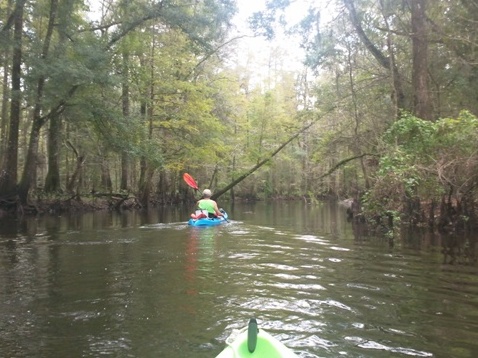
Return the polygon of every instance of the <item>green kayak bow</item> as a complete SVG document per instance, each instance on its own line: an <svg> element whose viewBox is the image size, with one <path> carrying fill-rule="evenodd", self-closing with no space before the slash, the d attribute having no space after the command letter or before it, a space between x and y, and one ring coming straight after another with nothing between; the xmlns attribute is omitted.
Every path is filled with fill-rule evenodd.
<svg viewBox="0 0 478 358"><path fill-rule="evenodd" d="M262 329L258 329L257 321L254 318L249 321L248 327L232 334L226 340L227 347L215 358L241 358L245 357L268 358L299 358L293 351L271 335Z"/></svg>

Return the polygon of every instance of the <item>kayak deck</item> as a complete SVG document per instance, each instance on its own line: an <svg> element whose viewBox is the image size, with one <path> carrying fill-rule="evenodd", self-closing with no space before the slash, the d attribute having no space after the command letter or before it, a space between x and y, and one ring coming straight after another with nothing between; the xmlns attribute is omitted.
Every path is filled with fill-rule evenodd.
<svg viewBox="0 0 478 358"><path fill-rule="evenodd" d="M297 358L298 356L293 351L271 335L262 329L258 330L257 327L257 323L251 325L252 318L248 328L241 330L237 335L233 334L226 339L227 347L215 358L241 358L245 357L268 358ZM256 330L256 333L251 332L251 329Z"/></svg>

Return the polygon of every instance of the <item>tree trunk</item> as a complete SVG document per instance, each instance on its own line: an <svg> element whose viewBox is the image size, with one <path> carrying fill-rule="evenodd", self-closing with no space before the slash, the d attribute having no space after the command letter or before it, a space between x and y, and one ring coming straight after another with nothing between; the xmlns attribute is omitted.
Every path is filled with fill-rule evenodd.
<svg viewBox="0 0 478 358"><path fill-rule="evenodd" d="M154 111L153 113L154 91L154 60L155 52L154 39L152 42L150 64L150 82L149 87L144 92L149 94L149 106L147 106L146 102L142 100L141 107L141 114L143 118L148 121L148 139L151 140L153 133L153 119ZM144 206L148 207L151 190L152 180L155 170L148 161L148 158L142 156L140 163L141 173L140 177L139 190L140 203ZM141 57L141 65L146 67L146 61Z"/></svg>
<svg viewBox="0 0 478 358"><path fill-rule="evenodd" d="M143 181L140 183L139 192L139 200L141 204L142 205L146 207L150 206L149 205L149 201L152 183L152 178L154 174L154 170L149 167L146 167L145 169Z"/></svg>
<svg viewBox="0 0 478 358"><path fill-rule="evenodd" d="M399 103L398 93L396 87L397 80L395 77L398 71L393 70L397 68L395 59L394 48L392 38L392 31L391 31L388 18L389 14L386 12L385 7L384 0L380 0L380 4L387 32L387 44L389 59L390 72L392 76L391 83L394 90L392 97L392 99L394 106L394 116L397 120L400 116L400 112L403 108L399 107L404 105L404 103Z"/></svg>
<svg viewBox="0 0 478 358"><path fill-rule="evenodd" d="M123 49L122 57L123 61L123 70L122 77L123 81L122 86L122 112L124 120L128 121L130 114L129 91L129 78L128 74L129 68L129 56L126 50ZM129 187L129 165L130 159L128 153L125 151L123 151L121 157L121 176L120 189L127 191Z"/></svg>
<svg viewBox="0 0 478 358"><path fill-rule="evenodd" d="M59 160L60 154L61 132L61 116L57 114L51 117L50 122L50 126L48 134L48 171L47 175L45 179L45 183L44 190L50 193L54 192L58 192L61 190L60 169Z"/></svg>
<svg viewBox="0 0 478 358"><path fill-rule="evenodd" d="M146 159L143 155L140 159L140 174L138 186L139 196L141 198L144 198L143 191L146 191L149 196L149 188L147 188L147 163ZM142 120L146 122L147 118L147 108L146 99L147 91L143 88L141 91L140 114ZM145 56L139 56L140 65L142 68L146 68ZM152 134L152 121L149 121L149 139ZM140 198L140 200L141 204L146 204Z"/></svg>
<svg viewBox="0 0 478 358"><path fill-rule="evenodd" d="M35 104L33 112L33 124L31 130L30 140L22 178L19 184L18 192L20 199L23 204L27 203L28 194L33 182L36 181L36 169L38 149L40 137L40 131L46 121L47 117L41 117L43 94L44 96L44 88L46 79L44 74L38 78ZM58 0L51 0L50 6L49 21L44 43L42 48L41 59L46 62L50 46L50 44L56 19L56 15L58 4Z"/></svg>
<svg viewBox="0 0 478 358"><path fill-rule="evenodd" d="M432 109L428 84L428 46L426 22L426 0L411 0L409 2L411 9L412 46L413 65L412 79L414 102L414 113L417 117L428 120L432 120Z"/></svg>
<svg viewBox="0 0 478 358"><path fill-rule="evenodd" d="M102 189L103 189L110 193L113 191L113 187L111 178L110 174L110 170L107 158L104 156L102 157L101 170L101 185Z"/></svg>
<svg viewBox="0 0 478 358"><path fill-rule="evenodd" d="M60 167L60 156L62 132L62 116L58 113L56 113L51 116L48 134L48 172L45 179L45 183L44 187L46 192L61 192ZM59 11L57 27L59 28L58 35L58 44L56 47L55 56L59 57L64 55L64 45L67 39L67 27L71 20L71 15L74 11L73 7L74 5L72 1L68 1L62 4L61 11Z"/></svg>
<svg viewBox="0 0 478 358"><path fill-rule="evenodd" d="M2 56L2 62L0 65L3 69L2 97L1 123L0 132L0 158L2 158L6 150L8 139L7 133L8 127L8 115L9 101L11 93L9 86L9 72L11 68L9 62L11 59L11 45L7 45L3 48L4 50ZM10 31L3 33L5 44L11 44L11 35ZM6 11L9 13L11 12L13 4L13 0L8 0Z"/></svg>
<svg viewBox="0 0 478 358"><path fill-rule="evenodd" d="M349 11L352 24L357 32L360 39L367 49L374 57L382 67L390 71L393 81L393 96L398 108L402 109L405 108L405 96L403 92L401 77L395 63L391 59L387 57L373 44L364 31L359 18L357 14L353 0L343 0L344 4Z"/></svg>
<svg viewBox="0 0 478 358"><path fill-rule="evenodd" d="M67 192L72 193L78 193L78 190L79 184L77 185L76 183L81 174L81 172L83 165L86 160L86 156L80 155L80 153L70 141L67 141L67 145L72 149L75 155L76 160L76 164L75 169L72 175L68 181L66 187ZM75 187L76 185L76 189L75 191Z"/></svg>
<svg viewBox="0 0 478 358"><path fill-rule="evenodd" d="M77 158L75 170L69 181L67 185L67 191L71 193L75 193L78 194L79 192L79 188L81 183L80 179L81 175L81 171L84 163L87 159L83 156L77 156Z"/></svg>
<svg viewBox="0 0 478 358"><path fill-rule="evenodd" d="M36 179L37 177L36 172L38 150L40 138L40 131L44 123L44 122L41 118L37 118L33 123L31 130L27 154L23 172L22 177L18 186L18 193L20 200L22 204L27 204L29 192L33 183L36 183Z"/></svg>
<svg viewBox="0 0 478 358"><path fill-rule="evenodd" d="M149 165L145 156L142 156L140 160L140 175L138 188L139 194L139 198L141 205L147 207L148 205L151 188L152 178L154 171L149 169ZM147 109L146 102L142 99L140 109L141 117L146 119L147 113ZM148 138L151 139L152 135L152 118L149 118L148 125Z"/></svg>
<svg viewBox="0 0 478 358"><path fill-rule="evenodd" d="M13 18L14 26L14 42L12 64L12 89L11 94L12 96L10 110L10 123L8 141L0 175L0 196L6 196L14 194L16 190L17 180L18 158L18 151L19 129L21 110L21 75L22 53L23 14L25 1L19 1L16 5Z"/></svg>
<svg viewBox="0 0 478 358"><path fill-rule="evenodd" d="M358 109L358 104L357 93L355 87L355 81L353 69L353 62L352 51L349 47L347 52L348 56L348 61L349 73L348 71L353 110L353 116L355 121L354 130L354 138L352 142L352 149L355 156L360 156L362 152L360 134L361 116ZM360 163L361 167L366 189L370 189L370 183L367 172L363 157L360 157Z"/></svg>

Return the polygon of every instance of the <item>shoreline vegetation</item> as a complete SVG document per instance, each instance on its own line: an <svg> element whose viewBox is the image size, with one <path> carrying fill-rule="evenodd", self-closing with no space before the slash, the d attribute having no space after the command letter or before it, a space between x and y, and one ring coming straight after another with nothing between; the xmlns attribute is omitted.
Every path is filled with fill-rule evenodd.
<svg viewBox="0 0 478 358"><path fill-rule="evenodd" d="M389 235L398 227L410 227L425 228L431 232L448 233L455 232L459 233L472 232L478 229L478 224L476 220L472 220L464 214L469 215L469 212L464 212L462 206L456 203L448 203L444 200L439 204L432 202L421 203L416 201L413 206L405 202L409 212L402 212L399 218L395 217L396 213L388 213L382 216L366 217L367 213L359 200L351 198L340 200L333 196L317 198L312 198L305 196L299 197L273 197L265 199L253 198L235 198L239 201L302 201L310 206L322 201L333 202L344 208L347 219L351 222L365 225L375 230ZM130 193L91 193L83 195L74 194L31 200L29 204L23 205L18 197L0 200L0 218L6 216L13 217L45 215L56 215L68 213L86 213L100 211L145 210L152 208L168 205L175 205L197 201L193 196L185 200L178 197L165 202L151 202L146 206L142 205L138 198Z"/></svg>

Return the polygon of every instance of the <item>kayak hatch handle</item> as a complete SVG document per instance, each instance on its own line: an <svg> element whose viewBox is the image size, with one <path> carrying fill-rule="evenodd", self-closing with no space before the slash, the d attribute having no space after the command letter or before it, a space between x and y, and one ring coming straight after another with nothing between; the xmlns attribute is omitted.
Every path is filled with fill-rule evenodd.
<svg viewBox="0 0 478 358"><path fill-rule="evenodd" d="M255 318L251 318L248 325L248 337L247 341L248 347L249 352L252 353L255 351L257 343L258 327L258 326L257 322Z"/></svg>

